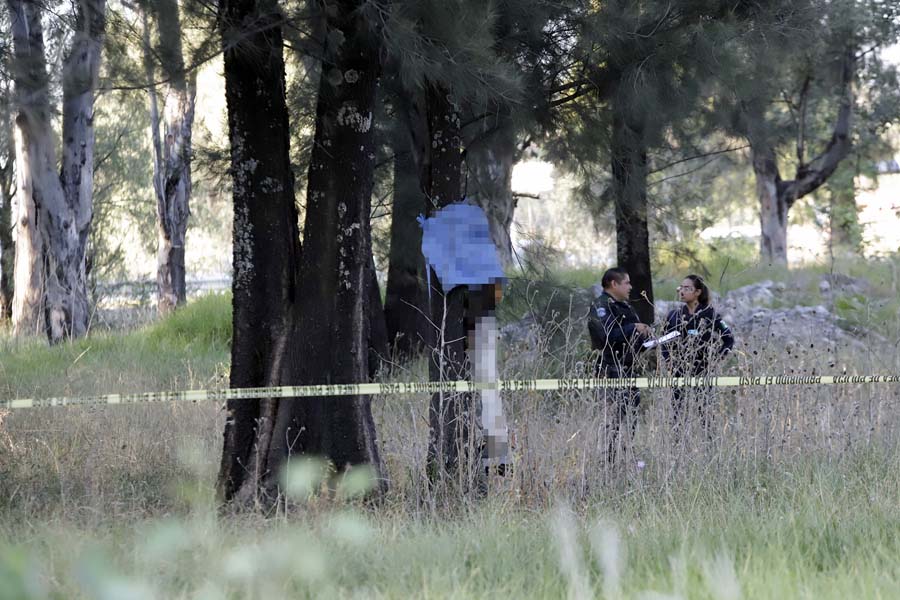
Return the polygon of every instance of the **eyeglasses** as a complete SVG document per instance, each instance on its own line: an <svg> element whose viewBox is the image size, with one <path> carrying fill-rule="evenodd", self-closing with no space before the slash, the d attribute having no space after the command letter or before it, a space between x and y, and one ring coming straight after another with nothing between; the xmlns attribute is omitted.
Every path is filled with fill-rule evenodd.
<svg viewBox="0 0 900 600"><path fill-rule="evenodd" d="M688 286L678 286L677 288L678 290L682 290L688 292L693 291L696 289L694 287Z"/></svg>

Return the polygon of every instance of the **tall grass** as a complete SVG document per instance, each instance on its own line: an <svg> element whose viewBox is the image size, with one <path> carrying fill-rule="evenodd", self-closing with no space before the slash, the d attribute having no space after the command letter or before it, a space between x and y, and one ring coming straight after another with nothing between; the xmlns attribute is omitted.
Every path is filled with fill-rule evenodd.
<svg viewBox="0 0 900 600"><path fill-rule="evenodd" d="M372 399L382 452L392 488L378 506L336 501L327 492L297 501L297 506L267 519L251 514L216 514L212 493L221 447L222 412L215 403L24 410L4 414L0 423L0 541L0 598L248 598L351 597L658 597L725 598L889 596L900 586L900 478L898 385L721 389L711 397L714 430L706 436L694 411L680 437L672 434L671 391L644 392L635 439L621 462L606 465L608 396L601 392L506 394L504 402L515 437L512 475L490 478L487 496L461 496L426 485L427 397L415 394ZM5 340L0 351L0 395L130 391L225 385L230 322L227 298L212 298L193 303L173 318L134 332L104 334L57 348ZM720 367L723 373L757 375L900 371L896 350L881 340L868 353L815 345L818 331L790 346L765 338L743 340L744 351ZM580 313L556 311L527 339L503 350L500 376L507 379L584 375L589 363ZM389 379L425 379L427 366L422 361L399 368ZM645 369L662 373L666 366L654 356L647 356Z"/></svg>

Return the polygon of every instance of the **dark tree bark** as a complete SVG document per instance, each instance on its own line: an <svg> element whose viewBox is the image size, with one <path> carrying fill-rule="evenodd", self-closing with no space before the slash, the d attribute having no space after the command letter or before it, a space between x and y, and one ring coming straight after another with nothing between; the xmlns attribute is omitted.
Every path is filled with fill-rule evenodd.
<svg viewBox="0 0 900 600"><path fill-rule="evenodd" d="M425 144L427 137L427 125L422 102L401 103L396 110L400 114L392 142L394 154L394 191L392 208L391 237L387 285L384 309L388 338L400 360L408 359L425 349L432 339L424 258L421 251L422 231L416 219L420 215L428 214L428 203L422 185L425 180L422 170L427 162Z"/></svg>
<svg viewBox="0 0 900 600"><path fill-rule="evenodd" d="M275 0L221 0L220 7L231 157L234 211L233 240L233 328L230 385L235 388L293 384L286 366L299 293L298 278L300 254L298 222L289 157L289 126L285 95L285 79L279 11ZM268 473L266 461L278 400L268 399L259 401L229 400L218 486L220 496L227 501L239 494L242 500L254 499ZM252 18L254 27L249 32L241 27Z"/></svg>
<svg viewBox="0 0 900 600"><path fill-rule="evenodd" d="M74 39L64 58L62 76L63 98L62 122L63 136L61 172L56 174L55 141L50 121L49 91L39 6L31 2L8 0L12 21L14 48L13 68L16 85L18 139L16 157L18 171L16 224L17 232L13 320L16 333L33 333L43 329L52 344L87 332L88 314L85 252L92 214L94 133L93 124L93 105L105 24L105 1L87 0L76 4Z"/></svg>
<svg viewBox="0 0 900 600"><path fill-rule="evenodd" d="M471 435L473 427L472 394L460 392L439 392L432 395L429 410L429 437L428 460L430 478L437 479L454 475L464 480L468 478L465 458L470 456L469 445L473 440ZM439 328L429 362L429 376L432 381L466 380L470 375L470 366L466 359L467 341L466 321L468 292L464 286L459 286L445 294L439 284L432 283L434 325Z"/></svg>
<svg viewBox="0 0 900 600"><path fill-rule="evenodd" d="M639 118L630 115L628 109L621 104L627 100L617 96L613 101L613 118L611 148L612 192L615 206L617 253L618 266L625 269L629 274L633 286L631 302L642 322L653 323L654 315L648 221L647 184L647 150L644 127Z"/></svg>
<svg viewBox="0 0 900 600"><path fill-rule="evenodd" d="M0 163L0 323L9 321L12 315L14 264L14 242L12 238L12 205L15 192L14 181L15 168L14 163L15 149L13 141L11 116L7 99L0 99L0 136L2 163ZM4 94L8 93L8 88L3 90Z"/></svg>
<svg viewBox="0 0 900 600"><path fill-rule="evenodd" d="M6 171L12 168L11 156L0 173L0 183L3 187L0 199L0 323L8 321L12 318L14 252L14 243L12 237L12 194L8 193L11 178Z"/></svg>
<svg viewBox="0 0 900 600"><path fill-rule="evenodd" d="M462 163L459 108L447 89L429 85L426 100L430 152L423 185L429 202L429 213L459 200L461 189L461 171ZM466 360L467 333L465 323L468 294L466 286L459 286L445 292L435 272L431 271L431 304L432 336L428 343L431 348L429 367L430 380L436 381L468 379L471 368ZM428 454L429 472L433 478L455 473L464 478L468 476L465 472L467 450L472 440L472 399L469 393L434 393L431 400L429 414L430 433Z"/></svg>
<svg viewBox="0 0 900 600"><path fill-rule="evenodd" d="M47 293L47 328L51 343L60 341L65 337L80 337L87 332L89 314L86 280L86 247L93 215L94 131L94 91L97 86L105 24L105 0L83 0L77 4L74 38L63 64L62 157L61 178L65 199L66 216L60 222L59 218L47 222L50 232L50 253L55 255L56 273L49 273Z"/></svg>
<svg viewBox="0 0 900 600"><path fill-rule="evenodd" d="M840 92L840 103L830 139L823 152L807 162L803 152L805 133L804 128L805 124L801 121L798 132L798 164L793 180L783 180L777 166L774 147L768 137L763 135L749 135L751 148L758 200L760 205L761 243L761 258L770 264L787 265L787 228L789 211L796 201L819 188L828 180L851 150L851 124L854 100L852 88L856 72L856 57L853 49L847 49L843 60ZM758 111L750 115L751 125L761 122L764 116Z"/></svg>
<svg viewBox="0 0 900 600"><path fill-rule="evenodd" d="M326 11L328 40L342 40L340 48L326 48L327 65L320 80L314 149L310 160L303 253L297 253L296 216L291 193L281 34L275 2L258 5L251 0L223 0L222 11L227 24L240 24L254 14L253 33L246 35L245 46L226 51L226 71L235 185L235 335L233 349L232 385L239 371L241 381L288 384L355 383L367 380L370 329L371 249L369 218L374 166L373 112L379 67L377 46L365 36L365 25L359 21L359 2L341 2ZM339 471L358 463L371 465L384 485L369 397L322 397L299 400L268 399L256 405L232 405L219 484L225 497L251 498L277 488L279 467L292 455L316 455L330 460ZM226 48L237 33L226 27L224 34ZM265 315L253 314L262 306L268 310ZM303 293L296 291L298 274Z"/></svg>
<svg viewBox="0 0 900 600"><path fill-rule="evenodd" d="M155 130L154 188L156 193L158 238L157 269L158 312L165 314L186 302L185 239L190 210L189 205L191 190L191 143L196 91L196 73L186 74L182 52L182 30L177 0L156 0L156 15L161 63L161 71L166 82L163 89L163 137L158 139L159 119L151 123Z"/></svg>
<svg viewBox="0 0 900 600"><path fill-rule="evenodd" d="M375 143L373 119L380 68L378 43L368 35L368 27L360 15L361 0L346 0L331 4L325 12L328 40L342 39L340 47L326 47L327 62L320 79L315 138L309 166L301 277L305 291L299 299L299 318L295 338L300 347L293 365L300 383L354 383L365 381L369 374L368 364L371 270L370 209L374 170ZM293 454L310 454L325 457L339 470L362 464L372 466L383 489L385 485L369 396L312 398L279 406L267 460L270 466Z"/></svg>

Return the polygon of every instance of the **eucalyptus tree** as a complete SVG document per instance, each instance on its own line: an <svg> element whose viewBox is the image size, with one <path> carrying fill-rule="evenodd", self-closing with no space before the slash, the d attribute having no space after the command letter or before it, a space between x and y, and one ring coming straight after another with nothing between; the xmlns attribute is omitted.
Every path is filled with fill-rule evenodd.
<svg viewBox="0 0 900 600"><path fill-rule="evenodd" d="M854 122L851 151L821 188L815 192L811 208L822 218L816 220L827 233L831 252L858 254L864 250L864 224L860 222L857 194L865 186L877 185L884 163L897 150L897 140L890 135L890 126L900 118L900 79L896 65L885 64L878 52L870 52L861 62L856 93L860 100L854 108ZM811 124L810 131L828 130L821 124ZM819 121L826 121L831 115L819 114Z"/></svg>
<svg viewBox="0 0 900 600"><path fill-rule="evenodd" d="M191 175L191 145L196 93L196 69L186 70L185 65L182 19L177 0L153 0L142 9L144 65L147 78L150 127L153 150L153 186L156 202L158 240L157 247L157 274L158 310L162 315L170 312L186 301L185 240L190 213ZM152 45L149 19L151 11L156 33L156 44ZM157 86L158 78L163 82Z"/></svg>
<svg viewBox="0 0 900 600"><path fill-rule="evenodd" d="M18 335L44 331L52 343L86 333L89 318L85 269L85 253L92 215L94 143L93 111L94 93L97 85L106 9L105 0L82 0L75 3L69 42L62 65L62 146L61 169L57 172L57 144L52 126L51 89L46 60L41 7L37 3L21 0L7 0L13 39L11 66L15 87L17 192L15 278L15 295L13 305L13 324Z"/></svg>
<svg viewBox="0 0 900 600"><path fill-rule="evenodd" d="M766 263L787 264L789 211L799 199L821 188L851 153L859 125L854 124L861 116L872 115L862 124L864 129L878 128L894 116L865 109L886 92L878 80L889 86L893 78L883 69L878 56L881 49L897 40L898 6L876 0L824 0L818 1L785 3L780 13L764 15L769 26L742 36L736 62L723 73L719 109L730 131L748 140L760 217L760 256Z"/></svg>

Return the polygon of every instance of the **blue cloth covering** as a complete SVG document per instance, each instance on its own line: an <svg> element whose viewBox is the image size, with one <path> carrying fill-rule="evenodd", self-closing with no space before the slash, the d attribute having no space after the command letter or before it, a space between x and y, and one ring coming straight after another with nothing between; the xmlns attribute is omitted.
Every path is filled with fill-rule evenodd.
<svg viewBox="0 0 900 600"><path fill-rule="evenodd" d="M496 248L490 236L487 218L480 206L459 203L446 206L438 211L429 220L420 216L418 220L423 230L422 251L427 263L433 267L446 293L458 285L475 285L493 283L503 278L504 274Z"/></svg>

